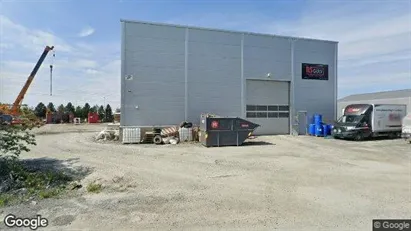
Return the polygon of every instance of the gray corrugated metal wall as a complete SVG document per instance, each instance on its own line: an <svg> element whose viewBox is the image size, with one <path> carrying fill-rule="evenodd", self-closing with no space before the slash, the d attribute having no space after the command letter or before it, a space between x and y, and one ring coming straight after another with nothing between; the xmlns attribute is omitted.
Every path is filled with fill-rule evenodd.
<svg viewBox="0 0 411 231"><path fill-rule="evenodd" d="M237 34L217 31L211 31L195 29L188 29L188 120L198 123L201 112L202 113L208 112L226 116L241 116L241 34Z"/></svg>
<svg viewBox="0 0 411 231"><path fill-rule="evenodd" d="M315 113L322 114L324 122L331 122L336 119L337 114L336 113L337 107L336 103L337 95L337 78L336 67L337 47L335 43L329 43L304 40L299 40L295 42L294 51L294 72L295 76L294 81L294 106L295 111L307 111L309 116L311 116ZM311 63L326 64L328 65L329 79L328 81L314 80L306 80L302 79L302 63Z"/></svg>
<svg viewBox="0 0 411 231"><path fill-rule="evenodd" d="M121 80L122 94L122 113L121 126L128 126L167 125L179 123L185 118L197 124L201 112L210 112L227 116L238 116L245 117L246 91L246 79L253 79L294 81L290 98L292 108L294 103L295 111L304 110L310 113L322 113L325 118L335 117L336 103L336 73L334 69L336 62L336 43L332 42L301 39L294 42L294 48L288 37L260 35L248 33L232 32L139 22L128 22L122 21L122 76ZM307 80L301 80L301 62L325 64L329 65L329 81ZM133 80L125 80L126 75L133 75ZM271 73L271 78L267 78L267 73Z"/></svg>
<svg viewBox="0 0 411 231"><path fill-rule="evenodd" d="M121 107L122 113L121 124L126 126L135 125L135 126L176 124L174 122L184 120L185 98L185 78L185 30L181 28L177 28L142 24L127 24L123 30L125 42L122 50L123 54L122 76L122 92ZM129 74L133 75L133 80L125 80L125 76Z"/></svg>

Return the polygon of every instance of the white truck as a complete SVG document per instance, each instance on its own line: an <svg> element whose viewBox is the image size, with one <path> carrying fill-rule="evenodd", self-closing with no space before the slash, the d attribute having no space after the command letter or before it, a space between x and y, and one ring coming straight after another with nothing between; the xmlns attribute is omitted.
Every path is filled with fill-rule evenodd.
<svg viewBox="0 0 411 231"><path fill-rule="evenodd" d="M383 136L387 136L391 138L400 137L402 132L402 121L406 114L407 110L406 105L392 104L351 104L344 108L343 114L334 125L332 132L332 135L336 138L342 138L353 139L359 141L367 138Z"/></svg>
<svg viewBox="0 0 411 231"><path fill-rule="evenodd" d="M402 137L411 144L411 113L408 114L408 115L403 118L402 123Z"/></svg>

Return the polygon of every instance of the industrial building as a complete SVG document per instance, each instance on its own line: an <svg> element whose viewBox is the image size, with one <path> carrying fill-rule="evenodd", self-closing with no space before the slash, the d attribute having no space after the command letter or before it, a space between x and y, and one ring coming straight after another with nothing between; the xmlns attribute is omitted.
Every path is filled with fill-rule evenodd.
<svg viewBox="0 0 411 231"><path fill-rule="evenodd" d="M338 42L330 41L214 29L127 20L121 20L122 29L121 64L121 126L161 126L176 125L183 121L199 124L201 113L210 113L225 116L241 117L260 125L255 134L306 134L307 119L316 113L322 114L325 122L336 120L337 113L337 58Z"/></svg>
<svg viewBox="0 0 411 231"><path fill-rule="evenodd" d="M360 94L358 94L347 96L338 100L338 118L343 114L343 110L347 105L352 104L359 104L363 103L368 104L402 104L407 105L407 113L411 113L411 89L406 89L402 90L399 90L379 92Z"/></svg>

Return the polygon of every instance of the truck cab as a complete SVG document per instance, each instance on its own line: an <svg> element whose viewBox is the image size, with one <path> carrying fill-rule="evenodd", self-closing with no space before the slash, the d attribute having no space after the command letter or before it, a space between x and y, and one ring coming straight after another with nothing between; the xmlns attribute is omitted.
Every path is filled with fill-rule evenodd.
<svg viewBox="0 0 411 231"><path fill-rule="evenodd" d="M359 141L372 136L372 122L373 105L367 104L354 104L347 106L344 110L343 114L335 123L333 129L331 132L335 138L352 139Z"/></svg>

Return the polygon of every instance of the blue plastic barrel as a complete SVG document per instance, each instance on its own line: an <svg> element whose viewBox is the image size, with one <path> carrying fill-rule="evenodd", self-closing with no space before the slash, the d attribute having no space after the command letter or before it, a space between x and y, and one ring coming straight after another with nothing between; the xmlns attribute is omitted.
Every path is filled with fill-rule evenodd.
<svg viewBox="0 0 411 231"><path fill-rule="evenodd" d="M323 129L324 131L323 126L321 123L320 125L316 124L315 127L315 136L323 136Z"/></svg>
<svg viewBox="0 0 411 231"><path fill-rule="evenodd" d="M308 131L309 135L313 135L311 136L315 135L315 124L310 124L309 127L309 133Z"/></svg>
<svg viewBox="0 0 411 231"><path fill-rule="evenodd" d="M326 124L324 124L323 127L323 133L324 137L330 135L331 131L330 129L330 125Z"/></svg>
<svg viewBox="0 0 411 231"><path fill-rule="evenodd" d="M322 115L318 114L315 114L314 117L314 124L318 125L322 124Z"/></svg>

